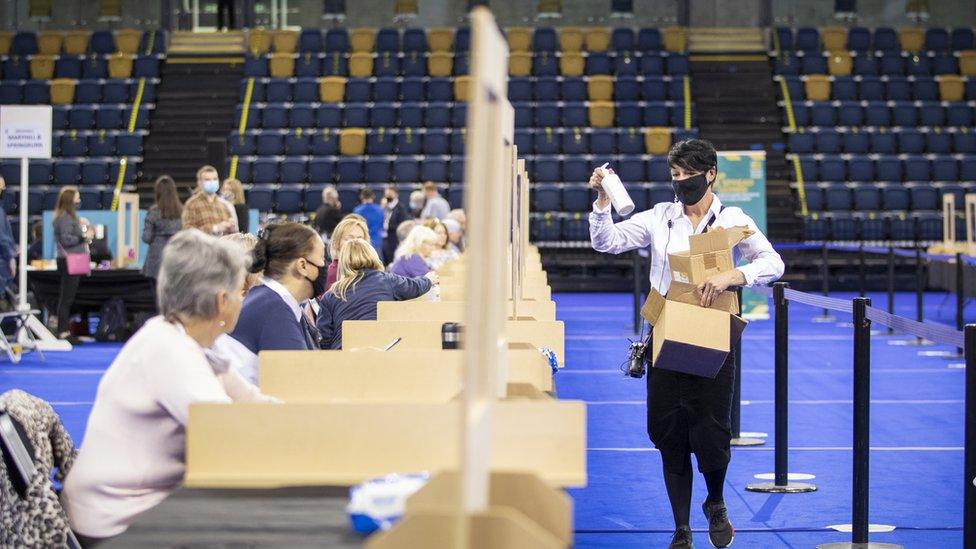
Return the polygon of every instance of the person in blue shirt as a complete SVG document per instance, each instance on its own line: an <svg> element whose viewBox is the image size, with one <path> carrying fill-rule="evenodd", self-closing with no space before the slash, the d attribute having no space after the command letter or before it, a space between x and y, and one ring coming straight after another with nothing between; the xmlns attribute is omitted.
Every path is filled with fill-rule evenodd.
<svg viewBox="0 0 976 549"><path fill-rule="evenodd" d="M374 191L368 188L361 189L359 196L361 204L354 209L354 213L364 218L368 226L370 241L382 261L382 235L384 220L385 216L382 207L374 203L375 197Z"/></svg>
<svg viewBox="0 0 976 549"><path fill-rule="evenodd" d="M14 237L9 219L4 209L0 206L0 283L4 289L12 282L16 274L17 242ZM0 176L0 198L5 192L5 180Z"/></svg>
<svg viewBox="0 0 976 549"><path fill-rule="evenodd" d="M373 246L364 239L354 239L344 244L339 256L339 278L321 300L317 326L322 336L321 346L325 349L342 349L342 323L347 320L377 320L377 302L414 299L427 293L438 280L438 275L432 272L422 277L405 277L385 272L382 264Z"/></svg>
<svg viewBox="0 0 976 549"><path fill-rule="evenodd" d="M310 299L325 292L327 269L324 244L313 228L299 223L281 223L267 226L254 249L254 261L250 269L252 273L263 272L263 284L252 288L245 297L237 326L230 335L242 348L233 352L237 356L253 357L252 363L242 365L248 368L256 368L258 353L263 350L309 350L318 348L318 334L303 305Z"/></svg>

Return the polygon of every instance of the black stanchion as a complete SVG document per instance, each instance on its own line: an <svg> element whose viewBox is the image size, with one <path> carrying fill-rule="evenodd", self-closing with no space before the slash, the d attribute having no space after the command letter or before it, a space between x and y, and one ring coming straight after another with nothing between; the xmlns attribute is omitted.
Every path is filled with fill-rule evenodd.
<svg viewBox="0 0 976 549"><path fill-rule="evenodd" d="M865 297L866 293L866 261L863 238L859 244L859 297Z"/></svg>
<svg viewBox="0 0 976 549"><path fill-rule="evenodd" d="M830 295L829 294L828 242L825 240L822 247L821 270L821 279L822 293L825 297ZM821 316L811 318L813 323L829 323L833 322L837 319L832 316L827 308L823 308Z"/></svg>
<svg viewBox="0 0 976 549"><path fill-rule="evenodd" d="M745 436L741 431L741 379L742 375L741 358L741 343L732 350L733 355L734 377L732 407L730 425L731 423L732 438L730 442L732 446L755 446L762 445L766 442L758 436L766 436L759 433L745 433ZM737 290L737 298L739 305L739 314L741 317L742 311L742 291L739 287Z"/></svg>
<svg viewBox="0 0 976 549"><path fill-rule="evenodd" d="M976 325L972 324L965 327L964 336L966 364L965 393L965 422L964 464L963 545L964 549L976 549Z"/></svg>
<svg viewBox="0 0 976 549"><path fill-rule="evenodd" d="M866 309L871 303L870 298L854 298L853 308L854 330L854 348L853 355L854 369L853 392L853 469L851 542L832 543L817 545L818 549L839 549L843 548L872 549L897 549L900 545L869 542L869 467L870 445L870 365L871 321L867 318Z"/></svg>
<svg viewBox="0 0 976 549"><path fill-rule="evenodd" d="M639 335L641 328L641 318L640 314L641 304L641 257L639 251L635 250L632 256L633 288L633 332Z"/></svg>
<svg viewBox="0 0 976 549"><path fill-rule="evenodd" d="M774 482L751 484L746 486L746 490L754 492L773 493L800 493L811 492L817 489L815 485L806 483L789 482L788 462L788 302L785 297L786 283L779 282L773 285L775 344L774 351L775 367L775 463Z"/></svg>
<svg viewBox="0 0 976 549"><path fill-rule="evenodd" d="M962 331L964 328L964 322L963 315L965 303L965 279L963 257L962 253L956 253L955 277L956 277L956 329ZM964 349L957 347L957 356L962 357Z"/></svg>
<svg viewBox="0 0 976 549"><path fill-rule="evenodd" d="M888 249L887 278L887 307L888 313L894 315L895 289L895 259L894 246L890 244ZM894 329L888 326L887 330L888 336L894 333Z"/></svg>

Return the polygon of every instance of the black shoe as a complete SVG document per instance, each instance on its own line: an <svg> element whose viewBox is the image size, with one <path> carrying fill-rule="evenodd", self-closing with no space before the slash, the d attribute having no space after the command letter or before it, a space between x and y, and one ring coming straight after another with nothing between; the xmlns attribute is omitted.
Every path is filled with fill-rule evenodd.
<svg viewBox="0 0 976 549"><path fill-rule="evenodd" d="M716 502L710 503L706 501L702 506L704 514L709 524L709 539L712 546L718 548L722 548L730 546L734 539L734 529L729 520L726 505L722 502Z"/></svg>
<svg viewBox="0 0 976 549"><path fill-rule="evenodd" d="M693 549L692 534L690 527L686 526L681 526L674 533L668 549Z"/></svg>

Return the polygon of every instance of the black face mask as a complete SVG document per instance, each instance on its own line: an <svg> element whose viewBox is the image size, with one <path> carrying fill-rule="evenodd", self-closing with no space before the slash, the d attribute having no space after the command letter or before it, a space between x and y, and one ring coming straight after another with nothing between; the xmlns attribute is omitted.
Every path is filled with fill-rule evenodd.
<svg viewBox="0 0 976 549"><path fill-rule="evenodd" d="M680 202L689 206L696 204L704 197L710 184L707 180L705 173L703 173L681 180L672 180L672 184L675 195Z"/></svg>
<svg viewBox="0 0 976 549"><path fill-rule="evenodd" d="M327 275L327 265L320 266L313 263L306 258L309 263L317 268L318 272L316 277L313 279L305 277L312 285L313 294L313 298L317 298L325 293L327 289L326 287Z"/></svg>

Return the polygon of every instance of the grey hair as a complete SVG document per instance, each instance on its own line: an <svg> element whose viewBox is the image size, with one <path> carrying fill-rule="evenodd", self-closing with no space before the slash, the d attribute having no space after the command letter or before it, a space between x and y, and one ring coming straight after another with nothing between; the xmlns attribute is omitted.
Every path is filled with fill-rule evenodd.
<svg viewBox="0 0 976 549"><path fill-rule="evenodd" d="M167 320L191 318L210 319L217 315L217 294L221 291L233 293L239 290L250 261L239 245L207 235L195 229L181 231L173 236L165 247L157 283L157 296L160 312Z"/></svg>

